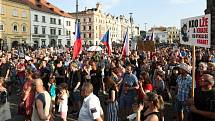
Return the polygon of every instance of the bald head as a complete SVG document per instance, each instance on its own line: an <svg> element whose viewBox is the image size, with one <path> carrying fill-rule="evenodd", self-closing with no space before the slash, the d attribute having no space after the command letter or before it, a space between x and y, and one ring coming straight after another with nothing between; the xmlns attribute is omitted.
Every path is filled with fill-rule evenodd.
<svg viewBox="0 0 215 121"><path fill-rule="evenodd" d="M36 79L34 81L34 88L36 92L40 92L39 93L44 91L43 82L40 78Z"/></svg>

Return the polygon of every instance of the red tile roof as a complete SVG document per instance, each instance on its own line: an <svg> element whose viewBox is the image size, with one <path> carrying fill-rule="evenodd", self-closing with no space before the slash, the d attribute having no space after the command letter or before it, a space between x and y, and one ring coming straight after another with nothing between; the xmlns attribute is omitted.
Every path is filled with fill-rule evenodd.
<svg viewBox="0 0 215 121"><path fill-rule="evenodd" d="M48 0L14 0L12 1L17 1L22 2L29 6L31 8L35 10L36 10L49 13L58 15L70 18L75 18L66 12L55 6L48 2L46 1Z"/></svg>

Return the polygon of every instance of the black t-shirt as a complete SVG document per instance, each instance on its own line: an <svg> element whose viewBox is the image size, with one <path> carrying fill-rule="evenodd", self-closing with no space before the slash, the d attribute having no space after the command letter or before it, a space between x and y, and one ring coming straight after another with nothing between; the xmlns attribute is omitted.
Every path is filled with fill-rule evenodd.
<svg viewBox="0 0 215 121"><path fill-rule="evenodd" d="M7 73L7 70L10 69L10 65L7 61L7 63L2 63L2 65L0 67L0 77L5 77Z"/></svg>
<svg viewBox="0 0 215 121"><path fill-rule="evenodd" d="M101 71L97 70L91 70L90 72L91 78L91 82L93 86L95 89L100 88L101 80L102 76L101 78Z"/></svg>
<svg viewBox="0 0 215 121"><path fill-rule="evenodd" d="M213 89L209 91L201 91L200 89L196 89L195 91L195 95L194 99L195 105L198 110L204 111L215 112L215 89ZM215 121L214 119L210 119L202 116L198 114L194 114L193 112L192 117L193 121Z"/></svg>
<svg viewBox="0 0 215 121"><path fill-rule="evenodd" d="M75 88L78 82L81 82L81 75L80 71L72 71L74 72L70 72L70 79L72 86L72 90Z"/></svg>

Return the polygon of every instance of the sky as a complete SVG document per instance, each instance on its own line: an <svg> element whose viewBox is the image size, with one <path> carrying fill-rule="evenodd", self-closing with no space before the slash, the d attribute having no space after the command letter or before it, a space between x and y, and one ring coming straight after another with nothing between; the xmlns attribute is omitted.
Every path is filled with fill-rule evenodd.
<svg viewBox="0 0 215 121"><path fill-rule="evenodd" d="M206 0L78 0L79 4L79 11L84 11L85 7L90 8L95 8L97 1L101 3L103 7L103 11L106 13L109 13L115 16L124 15L128 18L131 17L129 13L133 13L132 15L135 23L139 25L141 29L141 30L145 30L145 24L147 30L151 28L152 27L157 27L161 26L168 27L177 26L175 27L180 27L180 20L184 18L186 18L203 15L206 8ZM70 12L75 12L76 2L76 0L46 0L65 11Z"/></svg>

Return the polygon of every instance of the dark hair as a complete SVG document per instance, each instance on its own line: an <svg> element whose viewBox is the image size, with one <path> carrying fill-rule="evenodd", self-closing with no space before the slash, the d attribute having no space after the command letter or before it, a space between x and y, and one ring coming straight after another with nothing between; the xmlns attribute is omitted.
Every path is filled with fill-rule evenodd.
<svg viewBox="0 0 215 121"><path fill-rule="evenodd" d="M153 82L150 80L149 73L148 72L142 71L140 74L140 76L142 76L144 80L144 84L151 84Z"/></svg>
<svg viewBox="0 0 215 121"><path fill-rule="evenodd" d="M63 89L68 90L68 87L67 83L61 83L60 88Z"/></svg>

